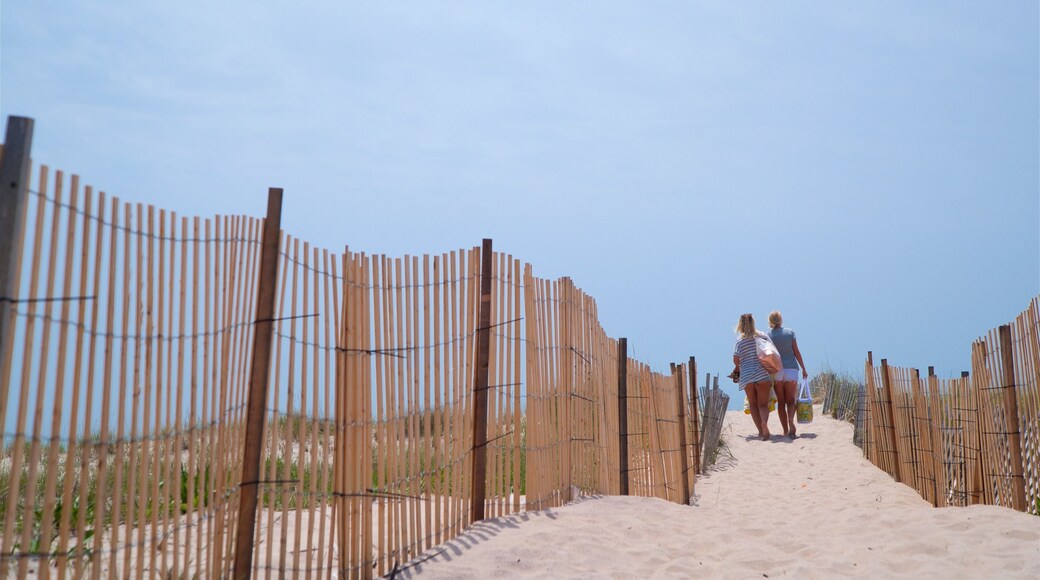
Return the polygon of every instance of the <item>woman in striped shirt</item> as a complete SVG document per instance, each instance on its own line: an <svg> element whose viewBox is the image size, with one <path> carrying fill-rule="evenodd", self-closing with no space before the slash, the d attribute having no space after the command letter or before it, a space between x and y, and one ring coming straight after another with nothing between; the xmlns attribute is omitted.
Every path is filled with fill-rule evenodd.
<svg viewBox="0 0 1040 580"><path fill-rule="evenodd" d="M770 376L758 359L755 341L755 336L760 333L756 330L753 314L747 313L741 315L736 330L738 337L734 348L733 361L735 366L739 371L739 386L746 392L753 421L759 432L760 438L764 441L769 439L770 433L768 428L769 410L768 406L770 394L771 382Z"/></svg>

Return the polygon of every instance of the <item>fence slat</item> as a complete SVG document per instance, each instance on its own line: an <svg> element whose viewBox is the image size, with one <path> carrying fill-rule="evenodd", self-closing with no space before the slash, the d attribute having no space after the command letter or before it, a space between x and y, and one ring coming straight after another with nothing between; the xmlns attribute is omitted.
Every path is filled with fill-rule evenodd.
<svg viewBox="0 0 1040 580"><path fill-rule="evenodd" d="M80 452L76 437L80 412L80 356L82 348L83 326L75 332L75 356L73 360L72 381L72 391L69 418L69 442L65 460L66 467L61 499L63 506L71 506L73 501L73 483L76 479L70 472L69 466L75 466L75 459ZM56 574L58 578L66 578L68 562L69 544L71 533L71 509L63 509L59 524L58 558L56 558ZM86 257L90 236L89 206L83 213L83 232L81 242L81 253L79 283L79 296L86 296L87 264ZM78 202L79 182L78 176L73 175L71 181L70 219L69 232L68 266L73 265L75 224L80 218L73 219L80 210ZM78 315L76 320L84 320L87 300L78 300ZM63 339L60 344L63 352L69 347ZM70 312L63 311L62 318L68 319ZM68 283L72 283L72 272L69 271ZM68 296L72 291L70 285L69 290L65 290ZM64 325L63 330L67 330L70 325Z"/></svg>

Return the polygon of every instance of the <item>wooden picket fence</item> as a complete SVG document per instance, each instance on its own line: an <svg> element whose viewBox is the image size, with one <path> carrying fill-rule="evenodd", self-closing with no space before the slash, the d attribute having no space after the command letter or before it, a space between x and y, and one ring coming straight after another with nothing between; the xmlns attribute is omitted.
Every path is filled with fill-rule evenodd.
<svg viewBox="0 0 1040 580"><path fill-rule="evenodd" d="M937 506L999 505L1040 515L1040 325L1040 295L1011 323L992 330L972 344L971 372L953 379L939 379L931 371L923 378L918 369L890 366L885 358L875 367L871 353L865 365L867 434L863 452L868 459L895 478L918 491L923 498Z"/></svg>
<svg viewBox="0 0 1040 580"><path fill-rule="evenodd" d="M701 416L693 357L663 374L628 356L627 340L610 338L598 321L596 302L569 279L538 279L532 266L484 244L434 255L392 257L320 248L280 231L281 190L270 190L266 219L239 216L193 217L119 200L43 165L30 175L32 120L11 117L0 161L0 376L0 575L64 577L248 576L363 577L388 574L436 546L459 536L478 520L561 505L583 494L632 494L688 504L701 458Z"/></svg>
<svg viewBox="0 0 1040 580"><path fill-rule="evenodd" d="M854 428L853 437L853 443L861 448L865 445L866 413L866 392L864 386L861 382L845 377L839 376L832 372L825 372L813 378L811 382L811 392L815 401L819 402L821 406L821 413L828 415L837 420L852 423Z"/></svg>
<svg viewBox="0 0 1040 580"><path fill-rule="evenodd" d="M722 430L731 397L719 388L719 376L715 375L713 382L709 373L705 385L700 392L703 410L702 432L701 433L703 453L701 467L703 471L716 463L718 452L722 439Z"/></svg>

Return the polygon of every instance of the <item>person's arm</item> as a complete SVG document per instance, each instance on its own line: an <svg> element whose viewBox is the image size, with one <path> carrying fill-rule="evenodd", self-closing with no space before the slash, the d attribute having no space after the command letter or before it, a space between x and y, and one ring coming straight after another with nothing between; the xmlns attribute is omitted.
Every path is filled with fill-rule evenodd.
<svg viewBox="0 0 1040 580"><path fill-rule="evenodd" d="M808 377L806 366L802 358L796 339L792 339L792 346L793 352L798 362L802 369L802 375L803 379Z"/></svg>
<svg viewBox="0 0 1040 580"><path fill-rule="evenodd" d="M739 355L735 354L733 355L734 371L740 370L739 369L740 363L740 359Z"/></svg>

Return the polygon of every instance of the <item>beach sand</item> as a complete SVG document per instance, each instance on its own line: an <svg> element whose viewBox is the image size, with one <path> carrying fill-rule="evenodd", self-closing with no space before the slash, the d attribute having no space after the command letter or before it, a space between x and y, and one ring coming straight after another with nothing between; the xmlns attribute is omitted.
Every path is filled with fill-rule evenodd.
<svg viewBox="0 0 1040 580"><path fill-rule="evenodd" d="M628 497L588 497L559 508L482 521L457 539L428 552L397 573L397 577L430 579L441 578L749 578L916 577L939 578L1040 578L1040 517L991 506L937 509L864 459L852 440L852 425L821 416L818 411L814 423L799 426L800 437L795 440L774 436L770 442L759 441L750 417L740 412L728 412L723 436L731 456L722 458L716 470L698 478L692 506L683 506L656 499ZM782 431L775 413L770 416L771 432Z"/></svg>

